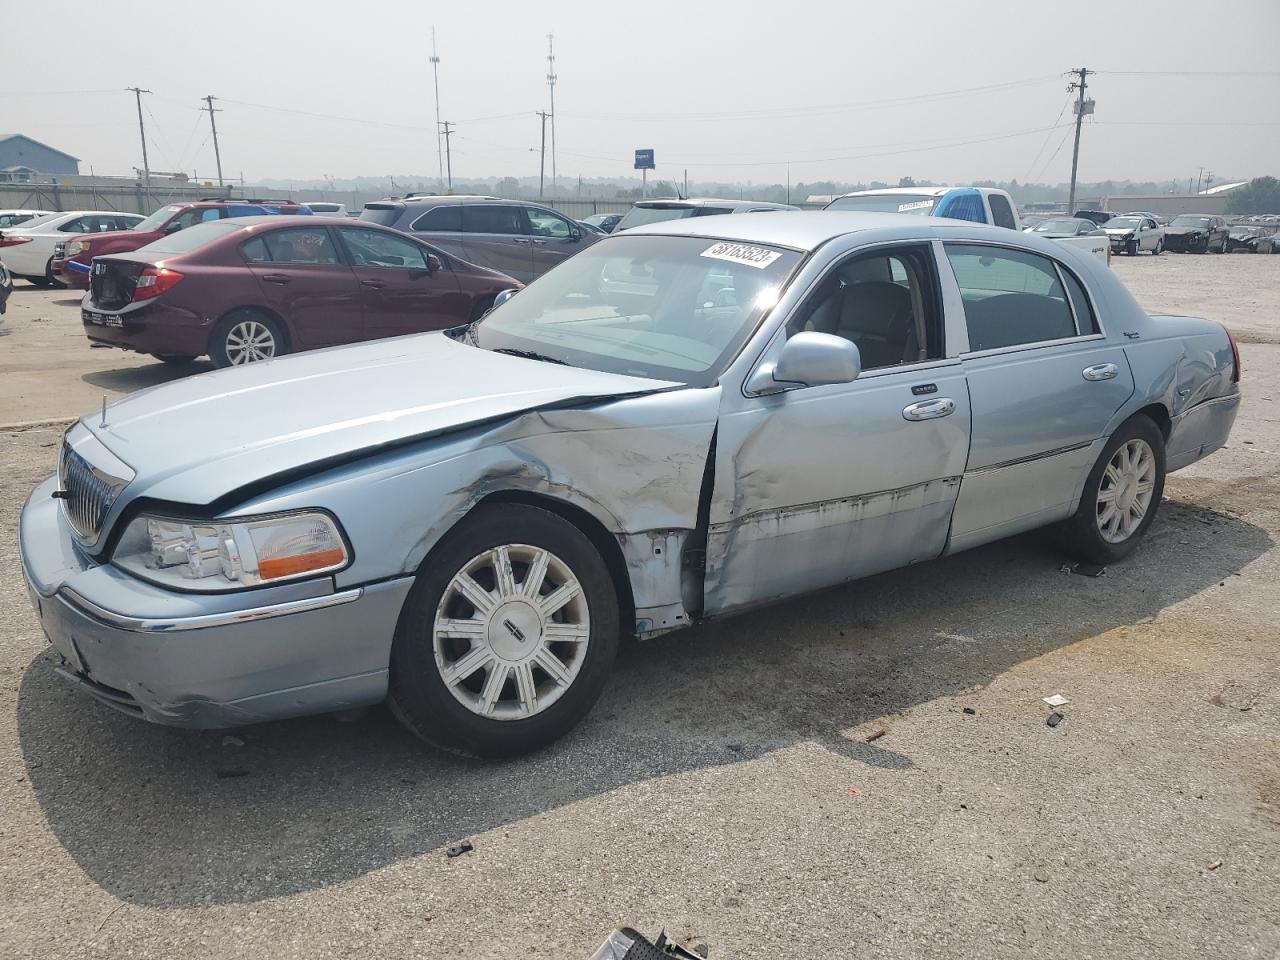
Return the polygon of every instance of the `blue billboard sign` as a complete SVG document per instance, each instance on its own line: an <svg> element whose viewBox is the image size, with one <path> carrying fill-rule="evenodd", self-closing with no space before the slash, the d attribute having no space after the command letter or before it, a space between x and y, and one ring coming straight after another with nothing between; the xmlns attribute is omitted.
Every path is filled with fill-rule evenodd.
<svg viewBox="0 0 1280 960"><path fill-rule="evenodd" d="M635 149L634 169L641 170L655 169L654 149L651 148L647 149Z"/></svg>

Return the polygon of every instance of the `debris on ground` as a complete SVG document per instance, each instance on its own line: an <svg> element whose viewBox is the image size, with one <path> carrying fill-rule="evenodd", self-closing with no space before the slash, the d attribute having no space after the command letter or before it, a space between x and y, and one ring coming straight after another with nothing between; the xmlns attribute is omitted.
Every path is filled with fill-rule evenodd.
<svg viewBox="0 0 1280 960"><path fill-rule="evenodd" d="M848 795L852 797L859 797L863 795L863 791L858 788L854 787L850 787L848 790Z"/></svg>
<svg viewBox="0 0 1280 960"><path fill-rule="evenodd" d="M1049 715L1046 722L1049 727L1055 727L1061 723L1065 718L1064 714L1055 711Z"/></svg>
<svg viewBox="0 0 1280 960"><path fill-rule="evenodd" d="M976 709L971 707L964 707L962 710L963 713L967 715L976 715Z"/></svg>
<svg viewBox="0 0 1280 960"><path fill-rule="evenodd" d="M1220 691L1209 698L1210 703L1221 708L1234 709L1244 712L1251 710L1260 699L1260 695L1255 691L1236 681L1230 681Z"/></svg>
<svg viewBox="0 0 1280 960"><path fill-rule="evenodd" d="M1036 881L1042 883L1048 882L1050 878L1049 874L1044 871L1037 871L1033 876Z"/></svg>
<svg viewBox="0 0 1280 960"><path fill-rule="evenodd" d="M1218 870L1223 864L1223 860L1216 860L1206 865L1206 869L1210 871Z"/></svg>
<svg viewBox="0 0 1280 960"><path fill-rule="evenodd" d="M1070 565L1067 572L1082 576L1094 578L1105 576L1107 571L1106 566L1084 562L1080 562Z"/></svg>
<svg viewBox="0 0 1280 960"><path fill-rule="evenodd" d="M871 743L881 738L887 734L887 730L883 729L879 729L866 737L864 742Z"/></svg>
<svg viewBox="0 0 1280 960"><path fill-rule="evenodd" d="M1042 698L1042 701L1052 707L1058 707L1066 705L1070 702L1065 696L1057 693L1050 696Z"/></svg>
<svg viewBox="0 0 1280 960"><path fill-rule="evenodd" d="M223 747L241 747L245 746L246 741L241 737L233 735L227 735L223 737L221 742Z"/></svg>
<svg viewBox="0 0 1280 960"><path fill-rule="evenodd" d="M650 941L632 928L614 929L589 960L656 960L660 958L674 958L678 960L707 960L710 950L705 943L699 942L690 949L675 941L663 929L655 941Z"/></svg>
<svg viewBox="0 0 1280 960"><path fill-rule="evenodd" d="M455 858L469 852L474 850L472 843L466 840L464 840L450 847L445 851L448 858Z"/></svg>

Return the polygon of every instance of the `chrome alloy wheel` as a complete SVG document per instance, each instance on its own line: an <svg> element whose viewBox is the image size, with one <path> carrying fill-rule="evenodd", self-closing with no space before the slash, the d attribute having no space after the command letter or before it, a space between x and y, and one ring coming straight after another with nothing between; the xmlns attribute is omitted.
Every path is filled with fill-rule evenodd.
<svg viewBox="0 0 1280 960"><path fill-rule="evenodd" d="M1102 538L1111 543L1120 543L1132 536L1142 522L1150 507L1156 479L1156 458L1149 444L1144 439L1131 439L1117 449L1103 472L1097 497L1097 525Z"/></svg>
<svg viewBox="0 0 1280 960"><path fill-rule="evenodd" d="M438 672L453 697L480 717L499 720L525 719L545 711L570 688L584 663L590 631L589 611L582 585L563 561L543 548L522 544L511 544L490 549L469 560L448 584L440 601L433 624L432 643Z"/></svg>
<svg viewBox="0 0 1280 960"><path fill-rule="evenodd" d="M241 365L271 358L276 354L277 345L272 331L264 324L257 320L244 320L235 324L227 333L225 346L227 357L232 365Z"/></svg>

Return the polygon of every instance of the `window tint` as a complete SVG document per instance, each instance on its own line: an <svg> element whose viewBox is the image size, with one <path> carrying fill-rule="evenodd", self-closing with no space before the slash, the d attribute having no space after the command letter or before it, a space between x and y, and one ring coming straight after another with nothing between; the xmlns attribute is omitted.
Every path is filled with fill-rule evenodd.
<svg viewBox="0 0 1280 960"><path fill-rule="evenodd" d="M1016 221L1009 202L1004 196L995 193L987 195L995 225L1011 229L1016 229Z"/></svg>
<svg viewBox="0 0 1280 960"><path fill-rule="evenodd" d="M523 233L523 220L520 209L516 207L487 204L462 205L463 217L463 231L470 233L484 233L514 235Z"/></svg>
<svg viewBox="0 0 1280 960"><path fill-rule="evenodd" d="M218 208L211 207L207 208L194 208L186 211L176 218L175 222L181 225L182 229L204 222L210 222L221 218L223 211Z"/></svg>
<svg viewBox="0 0 1280 960"><path fill-rule="evenodd" d="M946 252L963 297L971 352L1066 338L1076 335L1075 324L1055 267L1047 258L1020 251L982 246L946 244Z"/></svg>
<svg viewBox="0 0 1280 960"><path fill-rule="evenodd" d="M546 210L530 207L525 210L530 226L530 233L535 236L547 237L559 239L567 239L572 236L573 229L567 220Z"/></svg>
<svg viewBox="0 0 1280 960"><path fill-rule="evenodd" d="M118 216L114 218L115 220L115 229L122 230L126 230L130 229L137 224L141 222L143 218L137 217Z"/></svg>
<svg viewBox="0 0 1280 960"><path fill-rule="evenodd" d="M942 356L940 312L930 253L927 247L904 247L881 253L857 255L836 266L821 282L789 322L788 336L806 330L842 336L858 346L864 370L892 366Z"/></svg>
<svg viewBox="0 0 1280 960"><path fill-rule="evenodd" d="M65 223L56 229L60 232L75 233L81 233L86 232L87 228L85 222L85 218L75 218Z"/></svg>
<svg viewBox="0 0 1280 960"><path fill-rule="evenodd" d="M402 204L390 204L368 203L364 207L359 218L360 220L384 226L391 226L397 221L404 207Z"/></svg>
<svg viewBox="0 0 1280 960"><path fill-rule="evenodd" d="M326 230L311 228L292 228L265 233L241 246L241 252L249 262L259 262L305 264L335 264L339 262L336 250Z"/></svg>
<svg viewBox="0 0 1280 960"><path fill-rule="evenodd" d="M1061 269L1061 275L1065 279L1068 294L1075 313L1080 334L1095 334L1101 332L1091 306L1081 283L1069 270Z"/></svg>
<svg viewBox="0 0 1280 960"><path fill-rule="evenodd" d="M387 267L427 269L426 254L422 247L406 238L368 229L339 227L353 263L358 266Z"/></svg>
<svg viewBox="0 0 1280 960"><path fill-rule="evenodd" d="M429 210L412 223L410 230L423 231L462 232L462 206L457 204L449 204L435 207Z"/></svg>
<svg viewBox="0 0 1280 960"><path fill-rule="evenodd" d="M704 206L696 209L693 215L697 217L725 214L730 214L734 211L730 208L708 206Z"/></svg>

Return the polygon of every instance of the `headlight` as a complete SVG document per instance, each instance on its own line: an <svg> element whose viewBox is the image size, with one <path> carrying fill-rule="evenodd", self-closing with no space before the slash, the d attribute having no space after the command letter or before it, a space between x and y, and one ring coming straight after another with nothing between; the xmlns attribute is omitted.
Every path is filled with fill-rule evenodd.
<svg viewBox="0 0 1280 960"><path fill-rule="evenodd" d="M81 240L73 240L65 243L64 255L68 257L73 257L85 251L89 248L89 243Z"/></svg>
<svg viewBox="0 0 1280 960"><path fill-rule="evenodd" d="M202 521L142 515L133 520L124 532L111 561L137 577L179 590L218 591L281 582L332 572L347 566L350 554L337 524L326 512L310 511L222 522Z"/></svg>

